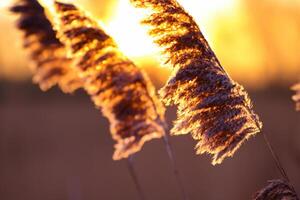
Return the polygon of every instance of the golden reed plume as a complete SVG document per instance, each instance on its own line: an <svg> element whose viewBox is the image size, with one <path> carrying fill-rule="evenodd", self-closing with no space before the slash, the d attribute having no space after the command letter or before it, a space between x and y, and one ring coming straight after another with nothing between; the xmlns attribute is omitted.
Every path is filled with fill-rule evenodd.
<svg viewBox="0 0 300 200"><path fill-rule="evenodd" d="M281 180L272 180L267 182L269 182L269 183L266 187L259 191L254 195L253 200L299 200L295 191L291 185L285 181Z"/></svg>
<svg viewBox="0 0 300 200"><path fill-rule="evenodd" d="M296 110L299 111L300 111L300 81L299 83L293 86L292 89L293 90L296 92L295 96L294 94L292 98L296 103Z"/></svg>
<svg viewBox="0 0 300 200"><path fill-rule="evenodd" d="M67 57L65 46L56 38L56 34L52 27L50 22L47 18L44 10L37 0L19 0L10 8L11 12L16 13L20 15L17 26L20 30L24 31L24 46L28 51L32 60L34 77L33 76L33 81L39 84L40 88L45 91L57 84L65 92L69 93L81 87L82 84L76 72L71 66L73 65L73 61Z"/></svg>
<svg viewBox="0 0 300 200"><path fill-rule="evenodd" d="M151 10L151 14L141 23L151 26L150 35L154 37L156 43L164 49L164 53L167 57L166 63L170 63L174 68L173 76L169 80L167 84L160 92L161 96L167 105L174 104L178 106L178 118L171 132L174 135L178 135L191 133L194 139L199 141L196 147L198 155L207 152L213 155L213 164L218 164L222 162L225 157L232 156L242 143L251 136L259 132L262 126L260 121L252 108L252 103L243 87L229 77L221 65L202 34L198 26L190 15L174 0L130 0L135 7Z"/></svg>
<svg viewBox="0 0 300 200"><path fill-rule="evenodd" d="M78 60L77 67L81 76L84 81L84 87L92 99L96 106L102 110L104 116L109 119L112 136L117 143L115 146L115 152L113 156L115 160L126 158L130 155L139 151L145 142L155 138L161 138L165 133L164 113L165 109L156 96L154 87L144 72L138 68L127 58L121 53L112 38L101 28L97 22L80 10L71 4L62 3L55 1L55 7L57 18L57 28L59 37L71 51L72 56Z"/></svg>

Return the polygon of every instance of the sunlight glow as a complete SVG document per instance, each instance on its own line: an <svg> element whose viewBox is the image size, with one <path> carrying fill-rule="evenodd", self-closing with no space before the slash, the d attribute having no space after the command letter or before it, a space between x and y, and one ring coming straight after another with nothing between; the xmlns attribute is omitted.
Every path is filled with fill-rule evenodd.
<svg viewBox="0 0 300 200"><path fill-rule="evenodd" d="M122 51L126 53L129 57L138 58L153 55L158 51L158 49L149 37L145 28L139 25L140 21L143 17L143 14L129 4L129 1L119 0L118 4L114 12L115 14L111 18L107 25L107 29L109 33L113 36Z"/></svg>
<svg viewBox="0 0 300 200"><path fill-rule="evenodd" d="M208 1L204 0L178 0L178 1L194 18L200 26L201 30L207 38L211 34L208 34L209 30L209 29L213 29L212 22L215 18L221 15L230 15L237 7L240 0L212 0Z"/></svg>
<svg viewBox="0 0 300 200"><path fill-rule="evenodd" d="M255 87L263 87L272 81L280 80L288 83L297 80L300 72L300 62L298 52L300 51L299 38L300 29L299 25L300 21L299 11L300 7L300 0L208 0L178 0L188 13L192 15L220 61L229 74L241 83ZM159 54L160 49L152 42L152 38L148 36L146 28L138 24L145 14L143 9L139 10L132 7L129 0L60 0L64 2L71 2L82 8L100 21L100 25L113 37L122 51L139 66L144 68L160 83L164 83L169 75L171 68L166 67L162 68L159 61L163 60ZM0 77L13 77L26 71L27 64L21 71L22 62L26 62L21 43L22 34L14 28L16 17L10 14L8 7L17 0L0 0L0 28L7 31L0 32ZM38 0L50 10L54 0ZM18 55L18 59L14 58Z"/></svg>
<svg viewBox="0 0 300 200"><path fill-rule="evenodd" d="M12 0L0 0L0 9L7 8L12 2Z"/></svg>
<svg viewBox="0 0 300 200"><path fill-rule="evenodd" d="M147 30L143 27L138 24L143 17L144 10L139 13L137 9L133 8L129 3L129 1L119 0L117 5L114 11L115 14L111 16L109 23L107 24L108 32L113 35L118 44L122 51L126 52L129 57L138 58L155 55L159 50L158 48L147 35ZM217 13L221 13L225 11L230 12L236 5L238 0L214 0L210 1L198 0L179 0L180 3L193 15L197 22L201 24L201 29L204 33L205 36L210 35L208 29L213 27L209 26L211 21Z"/></svg>

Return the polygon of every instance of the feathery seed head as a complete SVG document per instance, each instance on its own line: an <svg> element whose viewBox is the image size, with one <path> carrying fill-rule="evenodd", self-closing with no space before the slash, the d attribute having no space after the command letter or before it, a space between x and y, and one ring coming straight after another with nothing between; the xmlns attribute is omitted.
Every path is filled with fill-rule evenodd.
<svg viewBox="0 0 300 200"><path fill-rule="evenodd" d="M81 87L81 82L77 75L77 72L72 68L73 62L71 59L67 58L65 47L56 37L56 33L53 29L49 20L48 20L44 9L37 0L18 0L10 9L12 13L19 14L19 19L17 25L18 28L24 32L24 42L23 44L30 54L34 74L33 81L39 84L40 88L45 91L57 84L65 92L72 92Z"/></svg>
<svg viewBox="0 0 300 200"><path fill-rule="evenodd" d="M113 40L94 20L81 10L77 9L74 5L57 2L56 0L55 7L58 17L57 21L58 35L71 51L72 55L78 60L77 66L84 81L84 88L90 95L95 105L101 109L104 116L108 118L113 139L118 143L115 146L115 152L113 156L115 160L126 158L130 155L139 151L145 142L153 139L162 137L165 133L164 108L156 96L154 88L152 84L144 72L138 68L127 58L122 54Z"/></svg>
<svg viewBox="0 0 300 200"><path fill-rule="evenodd" d="M259 191L254 195L253 200L299 200L296 193L290 184L285 181L281 180L270 180L272 181L267 181L269 182L267 186Z"/></svg>
<svg viewBox="0 0 300 200"><path fill-rule="evenodd" d="M296 93L297 94L293 95L292 99L296 102L296 110L299 111L300 111L300 83L297 84L292 87L292 91L293 89Z"/></svg>
<svg viewBox="0 0 300 200"><path fill-rule="evenodd" d="M154 41L165 50L163 52L167 57L167 63L171 64L174 68L174 72L166 85L160 92L162 98L167 105L174 104L178 106L178 117L171 132L174 135L178 135L191 133L194 139L199 141L196 147L198 154L207 152L213 155L213 164L221 163L225 157L232 156L235 152L246 139L260 131L262 125L252 108L252 104L247 93L242 86L232 80L224 70L202 34L198 26L190 15L174 0L131 0L134 6L150 10L152 12L142 23L150 26L150 30L149 34L155 38Z"/></svg>

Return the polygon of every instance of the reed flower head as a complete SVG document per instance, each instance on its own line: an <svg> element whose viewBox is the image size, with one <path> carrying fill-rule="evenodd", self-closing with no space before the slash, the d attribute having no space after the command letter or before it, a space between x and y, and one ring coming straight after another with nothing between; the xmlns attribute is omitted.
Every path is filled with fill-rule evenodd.
<svg viewBox="0 0 300 200"><path fill-rule="evenodd" d="M292 99L296 102L296 110L299 111L300 111L300 83L297 84L292 87L292 91L293 89L296 93L297 94L293 95Z"/></svg>
<svg viewBox="0 0 300 200"><path fill-rule="evenodd" d="M30 54L34 76L33 81L39 84L40 88L45 91L57 84L59 85L64 92L72 92L81 87L81 82L76 71L72 67L73 61L67 57L65 46L56 38L56 34L51 25L50 21L48 20L44 10L37 0L18 0L10 9L12 12L20 15L17 25L17 27L24 32L24 46Z"/></svg>
<svg viewBox="0 0 300 200"><path fill-rule="evenodd" d="M154 37L157 44L164 49L163 53L167 58L166 63L171 64L174 68L173 74L164 88L160 92L162 98L167 105L174 104L178 106L178 117L171 132L174 135L178 135L191 133L194 139L199 141L196 147L198 154L208 153L213 154L213 164L221 163L225 157L232 156L235 152L246 139L260 131L262 125L252 108L252 104L247 93L243 87L231 79L222 67L214 53L209 46L198 26L190 15L174 0L131 0L134 6L150 10L151 14L142 21L142 23L150 26L150 35Z"/></svg>
<svg viewBox="0 0 300 200"><path fill-rule="evenodd" d="M73 5L57 2L56 1L55 6L57 17L57 23L58 35L71 51L72 56L78 60L77 66L84 81L84 87L91 97L96 106L100 108L104 116L108 118L113 139L116 140L115 152L112 158L116 160L126 158L130 155L140 150L145 142L155 138L161 138L165 133L164 108L156 96L154 87L144 72L137 67L127 58L122 54L113 40L99 25L99 24L85 13Z"/></svg>
<svg viewBox="0 0 300 200"><path fill-rule="evenodd" d="M266 187L259 191L254 195L253 200L299 200L296 193L290 184L289 185L286 181L280 180L271 180Z"/></svg>

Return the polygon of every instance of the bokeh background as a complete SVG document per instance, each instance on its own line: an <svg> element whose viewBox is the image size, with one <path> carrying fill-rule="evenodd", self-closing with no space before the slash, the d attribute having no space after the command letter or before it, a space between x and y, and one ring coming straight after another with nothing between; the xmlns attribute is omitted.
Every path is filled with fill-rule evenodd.
<svg viewBox="0 0 300 200"><path fill-rule="evenodd" d="M113 142L110 136L107 122L95 108L83 91L79 91L72 95L64 95L56 88L44 93L39 90L38 86L31 83L31 74L26 52L22 48L22 34L14 28L15 16L11 16L6 9L11 1L1 0L0 7L0 200L93 200L106 199L113 200L138 199L132 182L128 174L126 161L112 161ZM291 96L290 86L300 79L300 0L178 0L195 18L224 67L234 79L243 84L248 90L253 100L255 109L260 115L264 124L264 130L270 139L299 194L300 193L300 114L295 111ZM193 150L195 143L190 136L172 137L171 139L186 188L192 199L225 200L250 200L254 192L265 186L268 180L280 177L261 135L249 140L232 158L226 160L222 165L211 166L209 156L196 156ZM111 35L116 39L121 49L141 67L148 72L158 89L164 84L170 73L170 69L159 65L159 49L152 44L144 29L138 23L141 14L130 6L127 0L73 0L100 20ZM161 199L170 200L181 199L175 182L162 140L153 140L145 145L143 150L135 156L135 166L148 199ZM167 116L170 126L176 117L176 108L168 108ZM44 0L45 6L51 0Z"/></svg>

